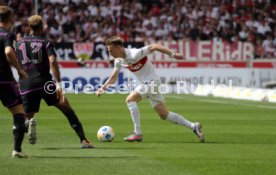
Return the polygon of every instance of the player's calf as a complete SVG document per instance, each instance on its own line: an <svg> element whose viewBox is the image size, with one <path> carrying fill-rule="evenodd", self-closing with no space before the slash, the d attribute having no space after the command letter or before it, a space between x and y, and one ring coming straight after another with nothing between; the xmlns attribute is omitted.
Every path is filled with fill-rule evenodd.
<svg viewBox="0 0 276 175"><path fill-rule="evenodd" d="M21 147L23 140L25 132L25 127L24 125L25 117L23 113L18 113L13 116L14 120L13 118L13 128L14 144L14 150L18 152L21 152Z"/></svg>

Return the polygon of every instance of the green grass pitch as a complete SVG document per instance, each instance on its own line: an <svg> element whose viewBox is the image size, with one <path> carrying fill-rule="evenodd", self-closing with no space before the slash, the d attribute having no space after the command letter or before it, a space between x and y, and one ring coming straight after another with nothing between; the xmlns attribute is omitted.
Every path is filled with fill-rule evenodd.
<svg viewBox="0 0 276 175"><path fill-rule="evenodd" d="M176 175L269 175L276 174L276 104L234 100L206 97L199 97L188 95L176 95L172 94L166 95L167 106L171 110L181 114L191 121L201 121L206 138L206 143L199 143L195 135L189 129L159 119L147 100L140 102L141 124L144 136L143 142L137 143L127 143L122 140L133 128L132 121L125 103L125 95L111 95L105 94L99 98L94 95L67 95L71 104L80 118L86 132L87 137L96 145L97 149L80 149L80 144L78 138L70 127L65 117L54 107L47 107L43 101L40 111L36 116L38 123L37 129L38 135L37 144L31 146L25 136L23 148L31 157L27 159L11 159L12 143L12 119L10 113L0 105L0 175L50 175L54 174L59 175L65 174L67 175L116 174L120 175L125 174ZM102 125L108 125L113 127L116 133L115 141L107 143L99 143L96 139L96 132Z"/></svg>

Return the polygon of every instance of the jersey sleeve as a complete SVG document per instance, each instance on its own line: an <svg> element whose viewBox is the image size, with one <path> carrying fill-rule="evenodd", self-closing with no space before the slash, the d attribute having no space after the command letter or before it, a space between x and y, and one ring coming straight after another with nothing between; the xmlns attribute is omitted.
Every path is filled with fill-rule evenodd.
<svg viewBox="0 0 276 175"><path fill-rule="evenodd" d="M14 48L15 46L15 35L11 34L8 34L5 41L5 47L10 47Z"/></svg>
<svg viewBox="0 0 276 175"><path fill-rule="evenodd" d="M119 59L115 59L114 64L114 70L119 71L121 70L122 66L121 60Z"/></svg>
<svg viewBox="0 0 276 175"><path fill-rule="evenodd" d="M148 48L150 47L148 46L144 46L146 47L143 47L139 49L135 49L134 55L132 55L136 58L141 59L150 54L150 52Z"/></svg>
<svg viewBox="0 0 276 175"><path fill-rule="evenodd" d="M46 46L46 48L48 56L55 55L53 56L57 56L56 53L54 45L52 42L48 42Z"/></svg>

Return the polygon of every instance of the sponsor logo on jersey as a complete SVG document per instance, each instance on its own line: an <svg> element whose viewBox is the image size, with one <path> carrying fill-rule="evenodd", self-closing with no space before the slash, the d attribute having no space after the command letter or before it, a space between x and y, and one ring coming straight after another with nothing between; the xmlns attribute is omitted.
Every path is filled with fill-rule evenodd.
<svg viewBox="0 0 276 175"><path fill-rule="evenodd" d="M144 57L144 58L135 63L128 66L127 69L128 69L132 72L134 72L138 71L145 65L147 61L147 57Z"/></svg>

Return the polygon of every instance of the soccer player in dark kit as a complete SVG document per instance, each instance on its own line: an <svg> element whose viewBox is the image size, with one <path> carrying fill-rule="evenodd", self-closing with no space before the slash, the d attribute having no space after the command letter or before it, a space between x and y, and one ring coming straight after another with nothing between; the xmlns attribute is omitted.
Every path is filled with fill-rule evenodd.
<svg viewBox="0 0 276 175"><path fill-rule="evenodd" d="M67 99L62 92L60 73L58 65L56 58L56 55L53 43L47 40L42 37L43 29L43 21L41 16L35 15L29 18L28 20L30 31L30 35L17 42L16 49L19 61L20 66L27 72L28 78L24 80L20 81L20 87L23 103L23 105L29 119L29 125L28 132L29 140L31 144L36 144L36 119L32 116L39 111L40 103L41 99L44 99L47 105L57 107L67 118L71 126L75 131L80 139L81 144L82 148L95 148L86 138L82 125L74 111L71 107ZM55 83L50 84L52 88L56 88L56 91L52 93L47 92L44 88L46 84L52 81L52 76L49 71L51 70L55 80Z"/></svg>
<svg viewBox="0 0 276 175"><path fill-rule="evenodd" d="M10 67L11 65L15 67L21 79L27 78L27 74L20 67L17 61L16 55L13 47L13 43L15 43L15 36L9 32L9 30L13 22L12 17L13 12L9 7L5 6L0 6L0 99L5 107L7 107L13 115L13 125L14 145L14 149L12 153L12 157L23 158L29 157L24 153L22 151L21 147L23 140L25 132L25 114L22 103L17 82L15 80Z"/></svg>

